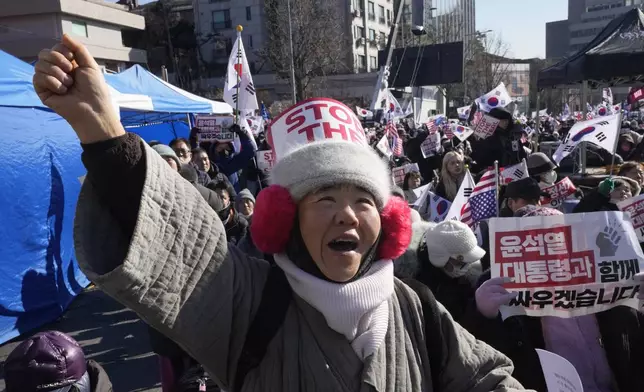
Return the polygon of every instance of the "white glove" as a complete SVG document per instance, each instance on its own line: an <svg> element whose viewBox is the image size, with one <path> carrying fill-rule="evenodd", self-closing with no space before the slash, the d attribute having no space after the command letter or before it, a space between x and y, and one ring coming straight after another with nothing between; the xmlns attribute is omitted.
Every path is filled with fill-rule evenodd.
<svg viewBox="0 0 644 392"><path fill-rule="evenodd" d="M478 311L486 317L491 319L496 318L499 312L499 308L504 305L508 305L512 299L516 298L519 292L509 292L501 285L504 283L508 283L512 281L512 279L507 277L498 277L485 281L476 291L475 298Z"/></svg>

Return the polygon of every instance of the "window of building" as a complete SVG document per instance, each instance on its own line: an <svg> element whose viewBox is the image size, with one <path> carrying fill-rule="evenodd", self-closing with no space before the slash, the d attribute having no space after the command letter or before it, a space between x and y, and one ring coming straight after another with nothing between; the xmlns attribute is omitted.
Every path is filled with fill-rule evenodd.
<svg viewBox="0 0 644 392"><path fill-rule="evenodd" d="M369 29L369 40L373 41L376 40L376 33L374 29Z"/></svg>
<svg viewBox="0 0 644 392"><path fill-rule="evenodd" d="M213 26L213 30L226 29L231 28L230 10L226 9L227 10L218 10L212 12Z"/></svg>
<svg viewBox="0 0 644 392"><path fill-rule="evenodd" d="M248 35L248 44L249 48L253 48L253 39L252 35Z"/></svg>
<svg viewBox="0 0 644 392"><path fill-rule="evenodd" d="M386 12L386 22L390 24L391 24L391 10L387 9Z"/></svg>
<svg viewBox="0 0 644 392"><path fill-rule="evenodd" d="M356 38L365 38L365 29L363 27L357 26L356 27Z"/></svg>
<svg viewBox="0 0 644 392"><path fill-rule="evenodd" d="M85 22L77 21L72 21L72 33L79 36L88 37L88 34L87 25Z"/></svg>
<svg viewBox="0 0 644 392"><path fill-rule="evenodd" d="M385 24L385 9L383 6L379 6L379 15L378 13L379 19L379 23Z"/></svg>
<svg viewBox="0 0 644 392"><path fill-rule="evenodd" d="M379 35L379 39L381 43L386 43L387 39L387 34L383 32L380 32Z"/></svg>
<svg viewBox="0 0 644 392"><path fill-rule="evenodd" d="M366 68L366 57L363 55L358 55L358 64L357 64L360 69L362 69Z"/></svg>
<svg viewBox="0 0 644 392"><path fill-rule="evenodd" d="M368 19L374 21L375 19L375 6L374 2L369 1L368 4Z"/></svg>
<svg viewBox="0 0 644 392"><path fill-rule="evenodd" d="M377 58L374 56L370 56L370 68L373 70L377 68L378 67Z"/></svg>
<svg viewBox="0 0 644 392"><path fill-rule="evenodd" d="M247 21L251 21L252 19L251 11L251 7L249 6L247 6L246 9L246 19Z"/></svg>

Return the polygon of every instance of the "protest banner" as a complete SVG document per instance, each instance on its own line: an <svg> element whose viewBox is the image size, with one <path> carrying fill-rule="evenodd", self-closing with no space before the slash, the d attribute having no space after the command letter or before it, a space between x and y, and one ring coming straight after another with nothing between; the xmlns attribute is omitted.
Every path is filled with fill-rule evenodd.
<svg viewBox="0 0 644 392"><path fill-rule="evenodd" d="M421 151L423 158L427 158L435 155L440 152L442 148L441 143L441 137L439 133L435 133L433 134L429 134L425 140L420 144Z"/></svg>
<svg viewBox="0 0 644 392"><path fill-rule="evenodd" d="M419 168L417 163L413 163L411 164L407 164L403 166L397 167L392 170L392 174L395 182L398 186L403 184L405 175L411 171L414 171L419 172Z"/></svg>
<svg viewBox="0 0 644 392"><path fill-rule="evenodd" d="M497 127L500 122L500 120L492 117L488 115L483 115L477 123L474 129L474 134L478 139L484 139L492 135L495 131Z"/></svg>
<svg viewBox="0 0 644 392"><path fill-rule="evenodd" d="M491 266L491 277L510 277L512 282L504 284L506 290L519 293L507 306L501 306L501 313L504 319L514 315L572 317L600 312L621 305L641 310L641 302L636 298L640 285L633 277L643 269L644 257L637 238L627 214L619 211L606 211L581 214L511 218L494 218L489 221Z"/></svg>
<svg viewBox="0 0 644 392"><path fill-rule="evenodd" d="M229 129L234 123L234 118L231 116L207 115L205 116L197 116L195 121L197 129L199 127L198 138L198 142L214 141L227 142L233 141L234 137L234 133L229 131Z"/></svg>
<svg viewBox="0 0 644 392"><path fill-rule="evenodd" d="M541 349L536 349L540 362L548 392L583 392L583 385L576 369L568 360L557 354Z"/></svg>
<svg viewBox="0 0 644 392"><path fill-rule="evenodd" d="M576 188L572 182L567 176L565 178L552 186L542 189L542 193L546 193L550 196L541 196L541 205L548 207L556 208L560 207L564 200L565 200L576 192Z"/></svg>
<svg viewBox="0 0 644 392"><path fill-rule="evenodd" d="M270 150L261 150L256 152L256 157L257 165L258 169L262 171L264 175L268 175L275 162L273 156L273 152Z"/></svg>
<svg viewBox="0 0 644 392"><path fill-rule="evenodd" d="M639 242L644 242L644 195L639 195L639 196L617 203L618 208L622 211L629 212L632 225L638 238Z"/></svg>
<svg viewBox="0 0 644 392"><path fill-rule="evenodd" d="M311 142L323 140L342 140L362 144L369 148L366 136L359 119L350 109L340 102L329 98L311 98L290 107L277 116L268 127L267 138L274 151L274 156L277 161L293 148L307 144Z"/></svg>

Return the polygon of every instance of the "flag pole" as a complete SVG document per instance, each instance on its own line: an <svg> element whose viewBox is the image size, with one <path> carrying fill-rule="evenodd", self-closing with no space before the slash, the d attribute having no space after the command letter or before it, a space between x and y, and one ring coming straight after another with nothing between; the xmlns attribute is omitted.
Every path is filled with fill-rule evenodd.
<svg viewBox="0 0 644 392"><path fill-rule="evenodd" d="M499 209L500 202L499 198L500 194L499 183L499 164L498 160L494 161L495 178L495 182L496 202L496 216L499 217L500 213L500 207Z"/></svg>
<svg viewBox="0 0 644 392"><path fill-rule="evenodd" d="M237 47L237 60L236 64L237 64L236 74L237 78L236 89L236 95L237 99L235 100L236 106L235 123L239 125L239 117L240 119L239 110L240 87L241 77L241 71L243 71L240 67L242 54L241 51L241 33L243 30L243 26L241 25L236 26L238 44Z"/></svg>

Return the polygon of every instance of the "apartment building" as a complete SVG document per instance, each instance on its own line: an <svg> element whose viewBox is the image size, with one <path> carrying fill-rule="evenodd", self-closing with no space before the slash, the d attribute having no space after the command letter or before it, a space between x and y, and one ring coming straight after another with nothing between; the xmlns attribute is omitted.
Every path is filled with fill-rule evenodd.
<svg viewBox="0 0 644 392"><path fill-rule="evenodd" d="M145 30L144 17L130 13L127 6L96 0L21 0L19 1L4 1L0 10L0 49L27 61L33 61L41 49L53 46L66 32L85 44L101 66L112 71L119 71L134 63L146 63L146 51L124 46L122 36L123 30Z"/></svg>
<svg viewBox="0 0 644 392"><path fill-rule="evenodd" d="M353 71L357 73L364 72L374 72L378 70L378 51L385 48L391 27L394 21L394 1L390 0L351 0L349 6L350 13L347 15L346 22L351 38L351 54L354 66ZM344 4L346 10L347 4Z"/></svg>

